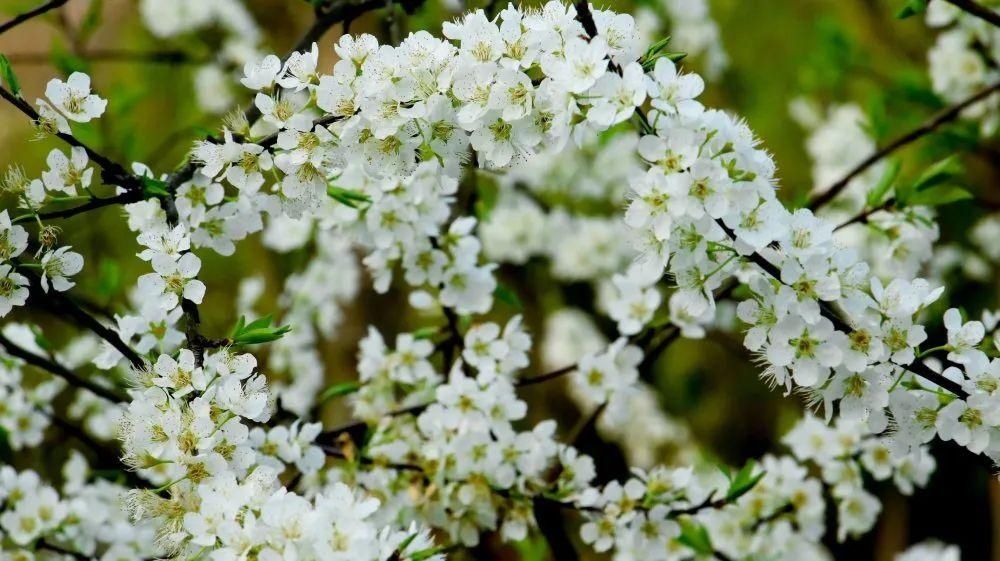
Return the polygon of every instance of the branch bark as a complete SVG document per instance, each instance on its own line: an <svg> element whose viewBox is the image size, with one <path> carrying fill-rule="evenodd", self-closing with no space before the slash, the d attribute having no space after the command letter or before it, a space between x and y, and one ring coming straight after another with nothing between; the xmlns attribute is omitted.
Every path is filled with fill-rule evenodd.
<svg viewBox="0 0 1000 561"><path fill-rule="evenodd" d="M1000 27L1000 14L986 7L971 0L944 0L969 14L988 22L994 26Z"/></svg>
<svg viewBox="0 0 1000 561"><path fill-rule="evenodd" d="M29 279L30 300L36 305L64 322L73 323L91 331L109 343L127 359L133 367L140 370L145 369L146 365L145 360L122 340L116 331L107 327L76 304L65 295L57 291L46 292L42 289L40 278L31 271L22 268L18 271Z"/></svg>
<svg viewBox="0 0 1000 561"><path fill-rule="evenodd" d="M22 360L29 365L39 368L63 379L75 387L85 389L97 395L114 403L123 403L127 398L114 391L99 385L83 377L66 367L54 361L32 353L0 334L0 345L8 355Z"/></svg>
<svg viewBox="0 0 1000 561"><path fill-rule="evenodd" d="M0 25L0 35L34 18L44 14L50 11L61 7L66 4L70 0L51 0L33 9L18 15L4 23Z"/></svg>
<svg viewBox="0 0 1000 561"><path fill-rule="evenodd" d="M181 50L147 51L138 51L119 49L95 49L80 53L80 57L92 62L123 63L146 63L171 65L190 64L197 64L209 61L205 58L197 58ZM13 53L7 56L10 62L16 64L48 64L52 62L52 58L49 53L41 52L32 52L28 53Z"/></svg>
<svg viewBox="0 0 1000 561"><path fill-rule="evenodd" d="M127 204L140 201L145 199L144 193L141 191L127 191L117 196L104 198L95 198L81 205L63 210L38 213L37 217L43 220L68 218L88 211L93 210L107 206Z"/></svg>
<svg viewBox="0 0 1000 561"><path fill-rule="evenodd" d="M907 365L898 365L902 368L942 388L963 399L970 395L957 383L932 370L918 359ZM820 308L821 314L833 323L836 329L848 334L853 332L854 328L850 325L834 310L825 302L820 301ZM758 253L754 252L748 256L748 259L773 278L781 282L781 272L777 266ZM720 219L716 221L731 239L736 239L734 232Z"/></svg>
<svg viewBox="0 0 1000 561"><path fill-rule="evenodd" d="M944 110L914 129L894 140L882 148L877 150L849 171L846 175L810 200L807 207L814 211L832 201L855 178L875 164L899 149L936 130L941 126L958 118L962 111L974 104L985 99L1000 89L1000 81L983 89L962 101Z"/></svg>
<svg viewBox="0 0 1000 561"><path fill-rule="evenodd" d="M129 191L142 191L143 186L140 178L130 172L123 166L96 151L72 135L59 132L54 135L71 146L83 148L90 159L102 169L101 177L106 184L119 186ZM0 96L33 121L37 121L39 116L36 110L24 100L16 96L4 88L0 86Z"/></svg>

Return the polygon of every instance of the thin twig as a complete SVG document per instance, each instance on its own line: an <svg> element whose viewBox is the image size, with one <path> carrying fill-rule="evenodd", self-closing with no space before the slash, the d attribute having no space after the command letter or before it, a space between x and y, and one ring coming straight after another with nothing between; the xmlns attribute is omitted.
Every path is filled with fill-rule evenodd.
<svg viewBox="0 0 1000 561"><path fill-rule="evenodd" d="M101 198L94 198L87 202L78 206L57 211L41 212L36 216L43 220L69 218L75 215L107 206L128 204L144 200L145 198L143 191L127 191L113 197Z"/></svg>
<svg viewBox="0 0 1000 561"><path fill-rule="evenodd" d="M141 191L143 187L141 179L116 162L101 154L72 135L56 131L55 136L72 146L83 148L90 159L102 169L101 177L106 184L119 186L130 191L136 190ZM39 115L35 109L24 100L16 96L0 86L0 96L7 101L33 121L39 121Z"/></svg>
<svg viewBox="0 0 1000 561"><path fill-rule="evenodd" d="M0 25L0 34L7 32L13 28L47 12L61 7L66 4L69 0L51 0L38 7L18 15L4 23Z"/></svg>
<svg viewBox="0 0 1000 561"><path fill-rule="evenodd" d="M858 223L867 224L872 214L892 208L896 202L895 198L890 198L878 206L866 209L849 219L837 225L834 229L834 231L838 231L853 224Z"/></svg>
<svg viewBox="0 0 1000 561"><path fill-rule="evenodd" d="M69 556L79 561L92 561L92 558L83 554L51 543L45 540L40 540L36 546L40 549L46 550L65 556Z"/></svg>
<svg viewBox="0 0 1000 561"><path fill-rule="evenodd" d="M988 22L994 26L1000 27L1000 14L987 7L970 0L944 0L965 12Z"/></svg>
<svg viewBox="0 0 1000 561"><path fill-rule="evenodd" d="M92 50L80 53L80 57L90 62L125 63L145 63L173 65L178 64L196 64L205 62L209 59L192 57L189 53L179 50L151 51L136 51L117 49L105 49L101 50ZM52 63L52 56L48 53L14 53L7 55L10 62L17 64L45 64Z"/></svg>
<svg viewBox="0 0 1000 561"><path fill-rule="evenodd" d="M577 446L582 437L594 428L601 415L607 407L608 401L605 401L593 409L591 413L585 417L581 418L571 431L566 441L572 446Z"/></svg>
<svg viewBox="0 0 1000 561"><path fill-rule="evenodd" d="M115 403L122 403L127 399L114 391L99 385L83 377L66 367L54 361L35 354L18 345L0 333L0 345L8 355L21 359L30 365L46 371L64 380L74 387L85 389L96 395Z"/></svg>
<svg viewBox="0 0 1000 561"><path fill-rule="evenodd" d="M858 164L839 180L811 199L807 206L810 210L815 210L827 204L833 199L855 178L875 164L897 150L934 131L941 126L956 119L968 107L988 97L1000 89L1000 81L983 89L962 101L944 110L914 129L894 140L882 148L877 150L864 160Z"/></svg>
<svg viewBox="0 0 1000 561"><path fill-rule="evenodd" d="M969 395L959 383L955 382L932 370L920 360L916 359L908 365L899 365L904 369L926 380L935 384L961 398L966 399ZM829 304L821 301L819 305L822 316L827 318L837 330L849 334L855 332L854 328L841 318L837 312L831 308ZM748 259L776 280L781 282L781 272L779 268L757 252L749 254ZM735 233L720 219L715 220L732 240L736 239Z"/></svg>
<svg viewBox="0 0 1000 561"><path fill-rule="evenodd" d="M144 359L121 339L117 332L107 327L81 308L63 293L53 290L46 293L42 288L40 278L31 271L22 269L18 271L29 280L30 301L40 308L47 311L58 319L81 326L91 331L109 343L129 361L133 367L140 370L146 367Z"/></svg>

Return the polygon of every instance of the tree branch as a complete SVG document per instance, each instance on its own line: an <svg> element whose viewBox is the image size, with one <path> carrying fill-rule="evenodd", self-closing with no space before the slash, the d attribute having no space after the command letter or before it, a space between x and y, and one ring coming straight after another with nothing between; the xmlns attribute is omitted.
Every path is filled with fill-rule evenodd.
<svg viewBox="0 0 1000 561"><path fill-rule="evenodd" d="M73 386L84 389L114 403L122 403L127 399L116 392L99 385L77 374L68 368L54 361L32 353L0 334L0 345L8 355L21 359L30 365L48 372L63 379Z"/></svg>
<svg viewBox="0 0 1000 561"><path fill-rule="evenodd" d="M185 52L180 50L150 51L134 51L118 49L106 49L102 50L91 50L79 54L80 57L92 62L125 63L147 63L172 65L185 64L196 64L208 61L203 58L196 58ZM28 64L48 64L52 62L52 57L47 53L36 53L14 53L7 56L11 63Z"/></svg>
<svg viewBox="0 0 1000 561"><path fill-rule="evenodd" d="M56 136L71 146L83 148L90 159L102 169L101 178L106 184L119 186L131 191L142 191L143 187L142 180L130 172L120 164L104 156L70 134L56 132ZM33 121L38 121L39 116L35 109L24 100L14 95L0 86L0 96L7 101Z"/></svg>
<svg viewBox="0 0 1000 561"><path fill-rule="evenodd" d="M908 365L898 365L902 368L946 390L963 399L967 398L969 394L957 383L932 370L917 358ZM832 309L828 303L819 301L821 315L831 321L836 329L847 334L853 333L854 329ZM758 253L754 252L748 256L751 261L773 278L784 284L781 280L781 272L778 267ZM735 233L720 219L716 219L717 223L731 239L736 240Z"/></svg>
<svg viewBox="0 0 1000 561"><path fill-rule="evenodd" d="M888 199L883 203L875 207L866 209L849 219L837 225L834 229L834 231L838 231L846 227L856 223L860 223L864 224L868 223L870 216L878 212L889 209L895 205L896 199L893 197Z"/></svg>
<svg viewBox="0 0 1000 561"><path fill-rule="evenodd" d="M944 0L965 12L981 19L997 27L1000 27L1000 14L971 0Z"/></svg>
<svg viewBox="0 0 1000 561"><path fill-rule="evenodd" d="M534 517L541 533L547 542L554 561L575 561L579 559L568 533L565 528L563 519L561 515L559 506L552 501L535 499L532 502Z"/></svg>
<svg viewBox="0 0 1000 561"><path fill-rule="evenodd" d="M1000 81L983 89L962 101L942 111L916 128L894 140L882 148L877 150L849 171L846 175L810 200L806 207L814 211L830 202L855 178L884 158L903 147L934 131L941 126L956 119L963 110L1000 90Z"/></svg>
<svg viewBox="0 0 1000 561"><path fill-rule="evenodd" d="M57 211L53 211L38 213L37 217L43 220L68 218L85 212L107 206L118 205L123 205L140 201L145 199L144 192L134 190L122 193L113 197L101 198L94 198L84 204L74 207Z"/></svg>
<svg viewBox="0 0 1000 561"><path fill-rule="evenodd" d="M57 318L65 322L72 322L91 331L109 343L124 356L134 368L141 370L146 367L144 359L121 339L117 332L107 327L77 305L64 294L54 290L46 292L42 289L40 278L31 271L20 268L19 272L29 279L30 300L35 305L47 311Z"/></svg>
<svg viewBox="0 0 1000 561"><path fill-rule="evenodd" d="M4 23L0 25L0 34L7 32L15 27L47 12L61 7L66 4L70 0L51 0L38 7L18 15Z"/></svg>

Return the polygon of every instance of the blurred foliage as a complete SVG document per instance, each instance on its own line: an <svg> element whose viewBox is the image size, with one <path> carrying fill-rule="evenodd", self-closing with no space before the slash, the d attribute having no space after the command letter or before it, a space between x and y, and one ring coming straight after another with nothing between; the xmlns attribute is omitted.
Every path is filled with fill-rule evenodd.
<svg viewBox="0 0 1000 561"><path fill-rule="evenodd" d="M866 109L872 134L880 144L914 127L943 106L930 89L925 54L934 37L918 16L898 21L899 0L715 0L711 6L732 63L719 81L706 85L705 102L743 115L778 162L781 196L788 202L802 202L812 187L804 131L789 117L789 101L805 95L824 104L854 101ZM200 111L193 99L192 69L216 49L209 32L162 42L145 31L132 2L125 0L72 1L65 17L51 15L0 38L0 51L11 59L28 100L40 95L48 78L80 70L91 73L100 92L110 101L106 119L73 128L78 137L120 162L142 161L163 174L182 162L192 141L217 129L221 118ZM709 453L732 466L780 448L775 439L801 415L802 404L766 387L738 338L713 332L704 341L681 340L656 361L654 382L666 410L689 424L695 437ZM986 474L967 459L941 446L938 471L930 488L910 499L888 499L883 528L859 543L833 547L842 559L888 559L905 544L930 536L963 544L964 559L987 559L991 536ZM136 247L115 207L65 221L61 226L89 261L79 280L78 293L92 295L97 306L113 308L126 300L123 292L147 266L132 256ZM355 346L366 325L373 322L390 334L419 323L397 313L406 296L393 292L379 296L366 291L346 314L347 322L323 351L332 388L325 414L330 421L346 417L337 383L352 380ZM981 146L975 125L956 125L901 152L901 177L914 178L930 164L957 150L973 151L965 157L969 190L981 199L998 202L997 147ZM307 249L281 254L266 251L256 236L242 243L235 257L206 259L201 276L211 293L234 295L232 279L257 273L268 281L262 309L272 307L283 279L310 258ZM536 334L541 331L538 311L593 297L586 289L559 290L534 281L545 276L531 267L518 279L502 271L498 308L504 315L523 311ZM301 0L254 0L247 3L263 26L267 46L283 53L310 24L311 6ZM0 110L0 168L18 162L34 177L43 169L50 143L30 141L33 133L21 115L4 106ZM561 390L558 384L525 392L534 418L557 416L570 428L578 411L551 397ZM232 298L209 298L202 309L204 332L225 335L235 322ZM183 53L183 61L148 63L90 59L86 54L104 49ZM961 240L974 214L973 205L958 203L942 211L943 240ZM435 29L448 12L433 0L403 24L410 29ZM996 305L990 292L958 288L959 304L972 309ZM352 24L351 31L386 36L386 24L376 12ZM510 556L530 561L545 559L544 544L526 540ZM0 13L11 15L36 5L38 0L1 0ZM43 327L50 340L62 341L69 332L59 322L45 321ZM341 31L338 26L325 37L321 65L334 61L329 43ZM486 184L479 193L479 212L485 212L494 194ZM629 11L632 2L609 2L616 10ZM690 528L690 540L701 540L698 528ZM952 513L945 521L936 513Z"/></svg>

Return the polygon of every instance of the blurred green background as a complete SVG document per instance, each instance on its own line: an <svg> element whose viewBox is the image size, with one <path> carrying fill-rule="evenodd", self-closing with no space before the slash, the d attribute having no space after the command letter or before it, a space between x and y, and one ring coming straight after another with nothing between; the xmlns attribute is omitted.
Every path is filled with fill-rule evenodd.
<svg viewBox="0 0 1000 561"><path fill-rule="evenodd" d="M916 126L944 105L930 90L925 53L936 35L918 18L895 20L900 0L713 0L710 7L731 61L728 69L705 89L705 104L741 113L764 141L779 166L782 199L791 204L803 200L813 186L804 141L807 133L789 117L789 101L804 95L825 105L853 101L868 113L872 133L881 143ZM144 28L132 0L106 0L95 7L87 0L71 0L67 7L0 37L0 51L11 58L29 100L41 95L48 79L81 69L91 74L99 92L110 101L107 115L95 124L74 127L80 137L119 162L143 161L158 173L167 173L183 160L191 141L217 129L221 117L200 111L193 98L193 69L217 50L210 31L159 41ZM801 401L770 390L759 378L737 336L713 332L706 340L675 343L656 363L652 377L666 411L689 424L695 440L714 457L733 465L781 448L775 441L802 413ZM909 544L931 537L962 545L964 560L1000 559L1000 487L981 465L952 447L935 448L939 466L928 488L907 499L884 484L874 484L885 506L877 530L858 542L829 545L838 560L886 560ZM145 269L116 207L63 222L63 237L89 259L76 289L113 308L125 301L123 291ZM913 173L957 149L964 150L970 190L994 209L1000 202L997 145L978 141L975 125L958 124L903 151L904 169ZM202 276L211 294L234 295L233 279L258 273L268 281L263 309L273 303L283 279L310 258L303 250L280 255L264 249L257 235L240 244L236 256L206 258ZM382 297L365 291L349 309L336 337L322 348L330 381L352 378L355 344L371 322L391 334L411 323L396 313L406 296L393 292ZM303 0L248 0L247 5L261 24L269 50L283 54L312 22L311 8ZM0 167L19 162L32 177L41 173L51 142L32 142L33 131L24 117L3 104L0 108ZM579 412L560 403L557 385L526 391L536 417L554 416L570 428ZM964 243L968 224L983 212L981 204L961 203L943 210L943 240ZM233 297L209 298L202 308L205 334L222 334L234 321ZM955 303L973 310L996 306L995 287L959 284ZM410 29L434 29L446 14L433 0L401 25ZM385 36L386 25L377 11L355 22L350 29ZM343 31L336 25L321 41L321 68L329 68L334 59L329 45ZM0 0L0 18L37 5L38 0ZM47 335L57 342L69 335L64 326L42 319ZM346 408L335 405L323 412L330 423L347 417ZM612 1L604 7L629 12L633 3ZM152 63L138 55L157 53L164 59ZM537 318L527 318L538 333Z"/></svg>

